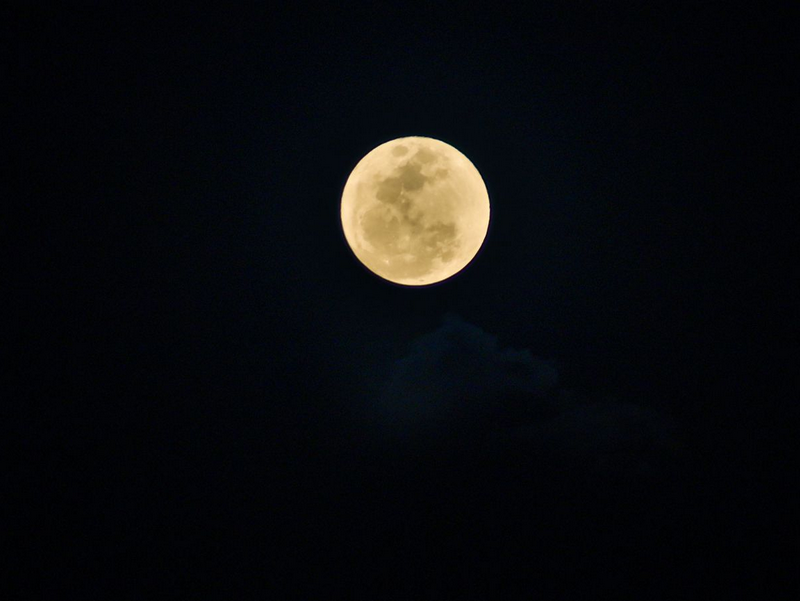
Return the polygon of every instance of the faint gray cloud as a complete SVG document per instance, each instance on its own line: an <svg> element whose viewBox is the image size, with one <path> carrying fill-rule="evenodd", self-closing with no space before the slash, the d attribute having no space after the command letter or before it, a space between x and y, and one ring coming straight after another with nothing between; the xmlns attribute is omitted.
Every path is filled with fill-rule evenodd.
<svg viewBox="0 0 800 601"><path fill-rule="evenodd" d="M504 399L524 397L533 402L544 397L556 387L559 373L551 363L534 356L526 349L503 348L496 337L452 314L447 314L441 327L416 339L407 355L394 363L379 402L383 417L391 421L414 422L429 420L461 420L490 416L503 408Z"/></svg>
<svg viewBox="0 0 800 601"><path fill-rule="evenodd" d="M494 336L450 313L439 328L416 339L405 356L393 363L377 403L378 421L398 440L442 447L449 444L478 446L490 453L509 453L522 464L555 456L567 461L575 460L602 471L647 472L656 456L675 452L677 448L675 427L669 419L656 410L635 404L576 397L558 386L558 372L551 362L534 356L528 349L504 348Z"/></svg>

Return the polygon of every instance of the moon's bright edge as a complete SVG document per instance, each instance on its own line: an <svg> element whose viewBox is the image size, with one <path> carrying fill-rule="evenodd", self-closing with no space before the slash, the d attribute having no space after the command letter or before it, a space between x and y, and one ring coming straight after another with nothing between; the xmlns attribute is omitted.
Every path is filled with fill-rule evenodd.
<svg viewBox="0 0 800 601"><path fill-rule="evenodd" d="M442 281L461 271L475 256L483 243L489 226L490 206L487 189L478 171L466 156L450 145L432 138L414 136L395 139L380 145L368 153L355 167L344 187L341 204L341 221L346 240L355 255L370 271L391 282L409 286L422 286Z"/></svg>

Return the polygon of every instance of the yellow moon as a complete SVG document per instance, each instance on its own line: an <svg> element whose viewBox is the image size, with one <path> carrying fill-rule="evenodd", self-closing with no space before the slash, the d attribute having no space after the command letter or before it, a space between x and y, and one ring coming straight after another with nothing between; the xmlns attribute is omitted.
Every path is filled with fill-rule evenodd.
<svg viewBox="0 0 800 601"><path fill-rule="evenodd" d="M481 175L469 159L451 145L432 138L413 136L391 140L373 149L355 166L344 187L341 203L341 223L346 240L354 254L368 269L384 279L406 286L423 286L442 281L461 271L477 254L487 234L490 217L490 204L487 190Z"/></svg>

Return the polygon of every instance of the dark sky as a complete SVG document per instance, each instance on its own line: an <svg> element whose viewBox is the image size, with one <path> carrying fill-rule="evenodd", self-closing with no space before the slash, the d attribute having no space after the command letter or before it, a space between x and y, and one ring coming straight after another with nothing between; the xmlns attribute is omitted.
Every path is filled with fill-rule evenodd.
<svg viewBox="0 0 800 601"><path fill-rule="evenodd" d="M19 182L33 230L25 230L17 258L34 263L10 287L26 296L19 320L23 339L11 352L21 363L13 415L22 449L17 489L25 508L19 547L21 598L229 598L321 599L609 598L775 598L772 591L797 582L792 496L797 385L796 265L784 266L798 225L796 167L790 160L798 97L791 87L798 71L789 17L760 8L651 6L469 10L451 5L302 8L241 7L141 10L84 2L70 9L28 8L19 25ZM483 250L465 272L439 285L415 290L390 284L364 270L345 244L338 219L341 190L356 162L381 142L408 135L436 137L460 149L480 169L492 201L492 222Z"/></svg>

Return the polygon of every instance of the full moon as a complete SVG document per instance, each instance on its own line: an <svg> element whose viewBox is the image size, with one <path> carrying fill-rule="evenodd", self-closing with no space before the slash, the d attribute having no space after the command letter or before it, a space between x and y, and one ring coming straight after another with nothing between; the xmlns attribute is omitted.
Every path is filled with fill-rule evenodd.
<svg viewBox="0 0 800 601"><path fill-rule="evenodd" d="M475 257L487 234L490 216L489 196L481 175L469 159L451 145L432 138L415 136L395 139L377 146L358 162L345 184L341 202L341 219L344 235L353 253L369 270L388 281L407 286L423 286L442 281L458 273Z"/></svg>

